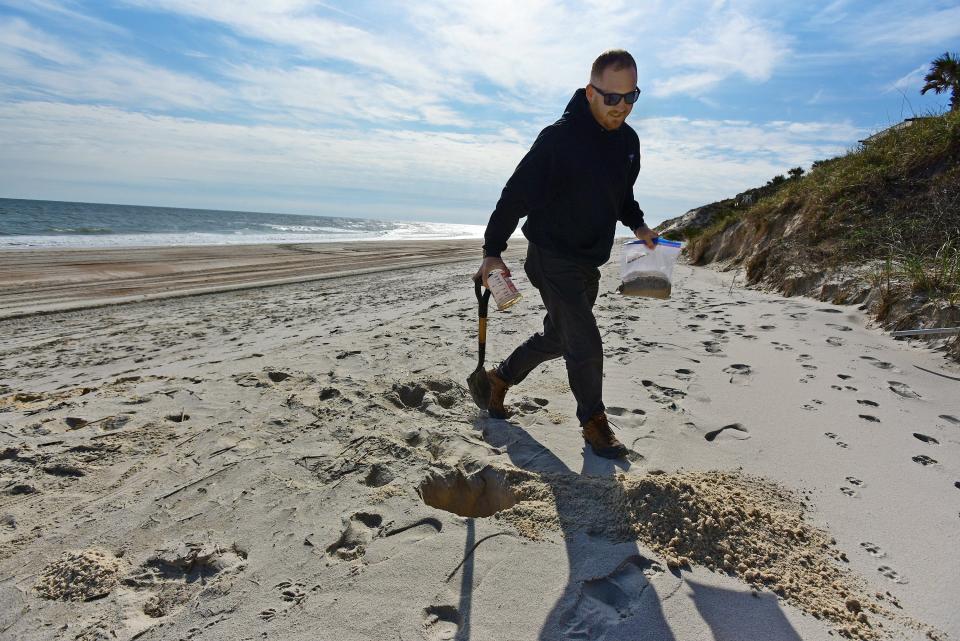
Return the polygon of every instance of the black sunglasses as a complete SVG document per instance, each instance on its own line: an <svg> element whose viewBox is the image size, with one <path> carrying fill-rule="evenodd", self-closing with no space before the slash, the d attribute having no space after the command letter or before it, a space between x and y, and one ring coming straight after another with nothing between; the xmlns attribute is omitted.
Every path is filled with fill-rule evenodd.
<svg viewBox="0 0 960 641"><path fill-rule="evenodd" d="M604 104L608 106L614 106L620 103L621 98L627 104L634 104L638 99L641 92L640 88L635 88L633 91L623 94L611 92L605 92L601 90L595 85L591 84L595 91L603 97Z"/></svg>

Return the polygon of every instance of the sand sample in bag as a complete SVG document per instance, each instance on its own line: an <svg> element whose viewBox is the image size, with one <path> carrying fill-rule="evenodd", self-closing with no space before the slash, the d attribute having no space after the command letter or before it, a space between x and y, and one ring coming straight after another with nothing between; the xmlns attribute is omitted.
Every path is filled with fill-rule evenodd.
<svg viewBox="0 0 960 641"><path fill-rule="evenodd" d="M649 271L630 274L628 280L622 282L618 289L621 294L627 296L638 296L665 299L670 297L671 291L671 282L663 273L655 271Z"/></svg>

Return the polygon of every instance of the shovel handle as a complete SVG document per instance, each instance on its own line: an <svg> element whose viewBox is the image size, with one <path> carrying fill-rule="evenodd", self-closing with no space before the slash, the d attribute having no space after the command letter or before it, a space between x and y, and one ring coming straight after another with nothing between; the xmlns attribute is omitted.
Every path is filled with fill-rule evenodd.
<svg viewBox="0 0 960 641"><path fill-rule="evenodd" d="M485 358L485 349L488 305L491 292L487 290L481 294L481 283L480 279L474 279L475 291L478 300L479 314L479 339L478 343L479 351L479 362L481 366L484 362Z"/></svg>
<svg viewBox="0 0 960 641"><path fill-rule="evenodd" d="M488 304L491 293L489 289L481 294L481 290L482 284L479 278L474 278L475 292L479 305L479 317L484 320L487 316L488 308Z"/></svg>

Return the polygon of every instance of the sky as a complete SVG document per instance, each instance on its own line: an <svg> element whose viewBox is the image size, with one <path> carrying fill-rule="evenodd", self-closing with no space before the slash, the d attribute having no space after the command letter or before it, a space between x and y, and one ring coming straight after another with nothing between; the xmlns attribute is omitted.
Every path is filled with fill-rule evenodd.
<svg viewBox="0 0 960 641"><path fill-rule="evenodd" d="M633 189L650 225L759 185L791 168L845 153L871 133L908 117L946 110L949 95L919 94L930 61L946 51L960 51L960 1L835 1L826 2L700 1L405 0L401 2L277 0L0 0L0 197L276 212L400 220L485 224L505 182L540 130L557 119L575 90L587 84L591 63L604 49L625 48L636 58L641 96L627 122L640 134L643 169Z"/></svg>

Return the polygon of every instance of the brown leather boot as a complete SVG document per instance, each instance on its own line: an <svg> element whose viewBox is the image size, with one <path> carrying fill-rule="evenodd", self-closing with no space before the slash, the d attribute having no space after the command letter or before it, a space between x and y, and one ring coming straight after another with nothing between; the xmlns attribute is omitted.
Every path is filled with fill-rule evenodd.
<svg viewBox="0 0 960 641"><path fill-rule="evenodd" d="M629 450L614 436L604 411L600 411L591 417L582 427L582 434L586 443L590 445L594 453L599 456L610 459L623 458Z"/></svg>
<svg viewBox="0 0 960 641"><path fill-rule="evenodd" d="M505 419L509 416L504 406L504 399L509 386L497 373L495 369L487 370L487 376L490 383L491 391L490 399L488 405L488 413L491 418L501 419Z"/></svg>

